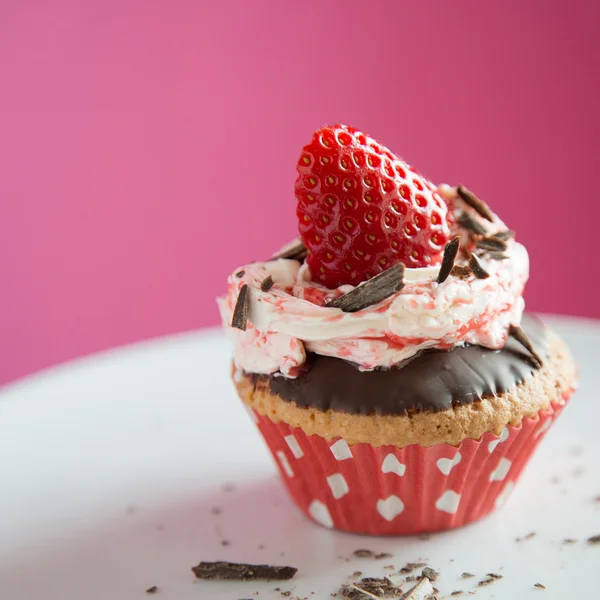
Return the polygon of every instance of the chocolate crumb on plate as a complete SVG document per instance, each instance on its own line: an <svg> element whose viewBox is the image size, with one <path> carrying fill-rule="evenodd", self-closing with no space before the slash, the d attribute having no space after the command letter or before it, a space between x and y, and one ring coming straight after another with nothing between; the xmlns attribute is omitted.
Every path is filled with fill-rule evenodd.
<svg viewBox="0 0 600 600"><path fill-rule="evenodd" d="M487 572L486 577L489 577L493 579L502 579L503 577L504 576L499 574L493 573L488 573Z"/></svg>
<svg viewBox="0 0 600 600"><path fill-rule="evenodd" d="M371 558L375 556L375 554L373 551L366 549L358 549L353 552L353 555L358 558Z"/></svg>
<svg viewBox="0 0 600 600"><path fill-rule="evenodd" d="M392 295L402 290L404 286L404 264L398 263L356 287L351 291L329 302L326 306L340 309L344 312L356 312L380 302Z"/></svg>
<svg viewBox="0 0 600 600"><path fill-rule="evenodd" d="M247 284L244 284L240 289L233 314L231 327L246 331L249 307L249 288Z"/></svg>
<svg viewBox="0 0 600 600"><path fill-rule="evenodd" d="M439 572L438 572L433 569L429 567L426 567L422 570L421 577L425 577L429 579L431 581L435 581L437 580L439 576Z"/></svg>
<svg viewBox="0 0 600 600"><path fill-rule="evenodd" d="M273 279L271 275L268 275L262 282L260 286L261 291L266 292L267 292L273 287L274 283Z"/></svg>
<svg viewBox="0 0 600 600"><path fill-rule="evenodd" d="M222 546L226 546L225 547L230 545L230 541L226 540L222 540L221 543Z"/></svg>
<svg viewBox="0 0 600 600"><path fill-rule="evenodd" d="M233 563L222 561L215 562L200 562L197 566L192 567L192 571L198 579L213 580L233 580L240 581L263 580L267 581L286 580L293 578L297 571L295 567L283 566L257 565L238 563Z"/></svg>
<svg viewBox="0 0 600 600"><path fill-rule="evenodd" d="M536 588L545 590L546 588L546 586L540 583L535 583L534 586Z"/></svg>
<svg viewBox="0 0 600 600"><path fill-rule="evenodd" d="M154 594L158 592L158 587L156 586L152 586L146 590L146 593L149 594Z"/></svg>
<svg viewBox="0 0 600 600"><path fill-rule="evenodd" d="M460 197L465 203L476 211L482 217L491 222L494 220L494 216L488 205L465 187L460 184L457 188L457 192Z"/></svg>
<svg viewBox="0 0 600 600"><path fill-rule="evenodd" d="M457 219L458 223L465 229L476 235L487 235L487 230L479 222L475 220L472 216L465 212L461 212Z"/></svg>
<svg viewBox="0 0 600 600"><path fill-rule="evenodd" d="M458 596L463 594L465 592L462 590L455 590L449 595L454 596Z"/></svg>
<svg viewBox="0 0 600 600"><path fill-rule="evenodd" d="M354 577L361 577L363 573L361 572L363 571L354 571L352 575Z"/></svg>
<svg viewBox="0 0 600 600"><path fill-rule="evenodd" d="M566 538L563 540L563 544L572 545L570 544L574 544L578 541L576 539L570 538Z"/></svg>
<svg viewBox="0 0 600 600"><path fill-rule="evenodd" d="M496 581L496 579L492 577L486 577L478 582L477 585L479 587L487 586Z"/></svg>
<svg viewBox="0 0 600 600"><path fill-rule="evenodd" d="M391 558L393 555L389 553L385 552L381 552L383 553L379 553L375 554L374 558L377 560L388 558Z"/></svg>
<svg viewBox="0 0 600 600"><path fill-rule="evenodd" d="M479 279L486 279L490 277L489 273L485 270L479 258L475 254L471 254L469 262L469 266L475 276Z"/></svg>
<svg viewBox="0 0 600 600"><path fill-rule="evenodd" d="M533 347L530 340L521 327L517 326L511 325L509 329L509 335L512 337L526 349L537 364L538 368L542 366L543 362L541 358L537 353ZM530 539L529 537L524 539Z"/></svg>
<svg viewBox="0 0 600 600"><path fill-rule="evenodd" d="M366 577L355 583L342 585L338 592L342 597L351 600L370 600L373 598L386 598L390 599L394 598L401 599L403 593L402 589L393 584L388 578L380 578Z"/></svg>
<svg viewBox="0 0 600 600"><path fill-rule="evenodd" d="M223 511L223 509L221 507L217 506L213 506L211 509L211 514L214 515L218 515L222 513Z"/></svg>
<svg viewBox="0 0 600 600"><path fill-rule="evenodd" d="M598 544L600 544L600 535L596 535L591 537L587 540L588 543L593 545Z"/></svg>
<svg viewBox="0 0 600 600"><path fill-rule="evenodd" d="M475 575L469 572L464 572L461 574L461 578L466 579L472 578L476 576Z"/></svg>
<svg viewBox="0 0 600 600"><path fill-rule="evenodd" d="M434 592L430 581L428 578L424 578L414 587L408 591L406 595L401 597L401 600L428 600Z"/></svg>
<svg viewBox="0 0 600 600"><path fill-rule="evenodd" d="M420 563L413 563L409 562L403 567L398 571L402 574L406 574L410 573L416 569L423 568L427 566L426 563L418 562Z"/></svg>

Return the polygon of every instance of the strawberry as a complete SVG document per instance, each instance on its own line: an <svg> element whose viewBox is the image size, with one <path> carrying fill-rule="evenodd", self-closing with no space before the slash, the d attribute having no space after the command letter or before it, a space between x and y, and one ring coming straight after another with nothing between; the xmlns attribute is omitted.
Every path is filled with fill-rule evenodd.
<svg viewBox="0 0 600 600"><path fill-rule="evenodd" d="M400 262L407 267L423 267L437 264L442 260L444 246L450 239L448 206L436 191L436 187L410 166L372 138L352 127L336 125L322 128L314 133L311 143L304 147L297 166L299 175L295 185L300 234L308 252L307 261L313 278L331 289L343 284L356 285Z"/></svg>

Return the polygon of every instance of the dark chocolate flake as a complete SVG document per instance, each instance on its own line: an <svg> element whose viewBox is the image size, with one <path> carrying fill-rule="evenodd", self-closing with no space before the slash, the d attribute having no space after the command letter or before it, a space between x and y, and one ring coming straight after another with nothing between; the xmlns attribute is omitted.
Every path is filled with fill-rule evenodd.
<svg viewBox="0 0 600 600"><path fill-rule="evenodd" d="M429 567L425 567L422 571L421 576L427 578L431 581L436 581L438 578L439 574L440 573Z"/></svg>
<svg viewBox="0 0 600 600"><path fill-rule="evenodd" d="M502 579L503 577L504 576L496 573L487 573L486 576L495 579Z"/></svg>
<svg viewBox="0 0 600 600"><path fill-rule="evenodd" d="M225 562L223 561L215 562L201 562L196 566L192 568L193 573L198 579L211 580L234 580L239 581L262 580L268 581L287 580L293 578L297 571L295 567L283 566L257 565Z"/></svg>
<svg viewBox="0 0 600 600"><path fill-rule="evenodd" d="M306 258L307 250L302 242L299 238L287 246L284 250L278 254L273 256L270 260L285 259L292 259L302 261Z"/></svg>
<svg viewBox="0 0 600 600"><path fill-rule="evenodd" d="M245 270L241 270L237 272L236 271L235 276L236 278L240 278L244 276L245 274Z"/></svg>
<svg viewBox="0 0 600 600"><path fill-rule="evenodd" d="M507 244L505 241L495 237L496 236L489 236L481 239L476 242L476 247L483 250L497 252L504 252L507 248Z"/></svg>
<svg viewBox="0 0 600 600"><path fill-rule="evenodd" d="M539 368L542 366L543 362L541 358L537 353L533 347L531 342L521 327L517 326L511 325L509 329L509 334L527 350L530 354Z"/></svg>
<svg viewBox="0 0 600 600"><path fill-rule="evenodd" d="M233 314L231 327L246 331L249 307L249 288L247 284L243 284L241 288L237 299Z"/></svg>
<svg viewBox="0 0 600 600"><path fill-rule="evenodd" d="M600 535L596 535L591 537L587 540L588 543L593 545L598 544L600 544Z"/></svg>
<svg viewBox="0 0 600 600"><path fill-rule="evenodd" d="M488 272L484 269L479 259L476 255L472 254L470 258L469 265L474 275L479 279L485 279L490 276Z"/></svg>
<svg viewBox="0 0 600 600"><path fill-rule="evenodd" d="M488 205L476 196L469 190L460 184L457 188L457 192L461 199L472 208L481 216L491 222L494 218L494 216Z"/></svg>
<svg viewBox="0 0 600 600"><path fill-rule="evenodd" d="M491 577L486 577L478 582L478 587L483 587L489 585L495 581L495 579Z"/></svg>
<svg viewBox="0 0 600 600"><path fill-rule="evenodd" d="M149 594L154 594L158 592L158 587L156 586L152 586L146 590L146 593Z"/></svg>
<svg viewBox="0 0 600 600"><path fill-rule="evenodd" d="M449 276L454 266L454 263L460 247L460 236L456 236L451 241L447 243L444 249L443 259L437 279L437 283L440 284L444 282Z"/></svg>
<svg viewBox="0 0 600 600"><path fill-rule="evenodd" d="M355 312L378 303L384 300L393 294L399 292L404 286L403 276L404 272L404 265L399 263L358 286L343 296L339 297L328 303L328 307L338 308L345 312Z"/></svg>
<svg viewBox="0 0 600 600"><path fill-rule="evenodd" d="M502 252L501 252L492 251L487 254L491 259L496 260L504 260L508 258L508 255Z"/></svg>
<svg viewBox="0 0 600 600"><path fill-rule="evenodd" d="M262 282L260 287L261 291L266 292L267 292L273 287L274 283L273 279L271 275L268 275Z"/></svg>
<svg viewBox="0 0 600 600"><path fill-rule="evenodd" d="M499 232L495 233L493 237L506 241L512 239L514 239L515 235L515 232L511 230L506 230Z"/></svg>
<svg viewBox="0 0 600 600"><path fill-rule="evenodd" d="M477 221L469 214L465 212L461 212L457 219L458 223L465 229L476 235L484 236L488 233L484 226Z"/></svg>

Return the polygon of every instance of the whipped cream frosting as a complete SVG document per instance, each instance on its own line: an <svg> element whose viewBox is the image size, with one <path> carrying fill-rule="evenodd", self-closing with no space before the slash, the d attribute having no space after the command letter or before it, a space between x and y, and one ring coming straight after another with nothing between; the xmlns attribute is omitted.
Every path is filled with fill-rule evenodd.
<svg viewBox="0 0 600 600"><path fill-rule="evenodd" d="M505 260L495 260L484 253L480 258L489 278L479 279L472 275L465 279L451 276L441 284L436 283L439 266L405 270L403 289L385 300L354 313L345 313L339 309L326 306L327 302L354 289L347 285L331 290L312 280L308 266L295 260L277 259L240 266L228 277L228 295L217 300L224 325L233 337L235 366L245 372L267 374L279 373L288 377L296 377L304 365L307 352L344 359L356 364L362 371L395 367L423 350L432 348L445 349L467 344L475 344L494 349L504 347L510 325L520 325L524 307L522 295L529 273L529 261L526 248L513 240L508 240ZM245 283L249 288L249 310L246 331L231 328L232 315L239 291ZM491 234L507 229L496 215L493 222L485 221L473 210L457 201L454 209L466 211ZM453 204L456 199L454 189L441 184L437 191ZM261 290L261 284L269 274L275 284L266 292ZM468 243L468 233L457 224L454 229L464 243Z"/></svg>

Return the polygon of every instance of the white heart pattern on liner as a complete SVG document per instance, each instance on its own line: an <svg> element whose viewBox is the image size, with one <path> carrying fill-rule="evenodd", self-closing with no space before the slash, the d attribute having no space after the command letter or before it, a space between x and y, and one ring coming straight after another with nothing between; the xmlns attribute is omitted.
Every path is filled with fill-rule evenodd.
<svg viewBox="0 0 600 600"><path fill-rule="evenodd" d="M461 453L457 452L453 459L446 458L442 458L438 459L437 464L438 469L445 475L448 476L453 468L453 467L457 465L461 462L462 458Z"/></svg>
<svg viewBox="0 0 600 600"><path fill-rule="evenodd" d="M458 508L460 500L460 495L452 490L448 490L436 501L436 508L441 511L446 512L450 514L455 514Z"/></svg>
<svg viewBox="0 0 600 600"><path fill-rule="evenodd" d="M394 473L400 477L404 476L406 469L406 465L399 462L395 455L390 453L385 458L382 464L382 473Z"/></svg>
<svg viewBox="0 0 600 600"><path fill-rule="evenodd" d="M309 513L315 521L327 528L333 528L333 521L329 511L326 505L320 501L314 500L309 507Z"/></svg>
<svg viewBox="0 0 600 600"><path fill-rule="evenodd" d="M385 499L381 499L377 501L377 510L382 517L388 521L391 521L404 511L404 504L396 495L392 495Z"/></svg>
<svg viewBox="0 0 600 600"><path fill-rule="evenodd" d="M492 453L498 444L504 442L508 439L509 435L509 432L507 428L508 427L504 427L499 438L496 440L491 441L488 446L488 450L491 454Z"/></svg>

